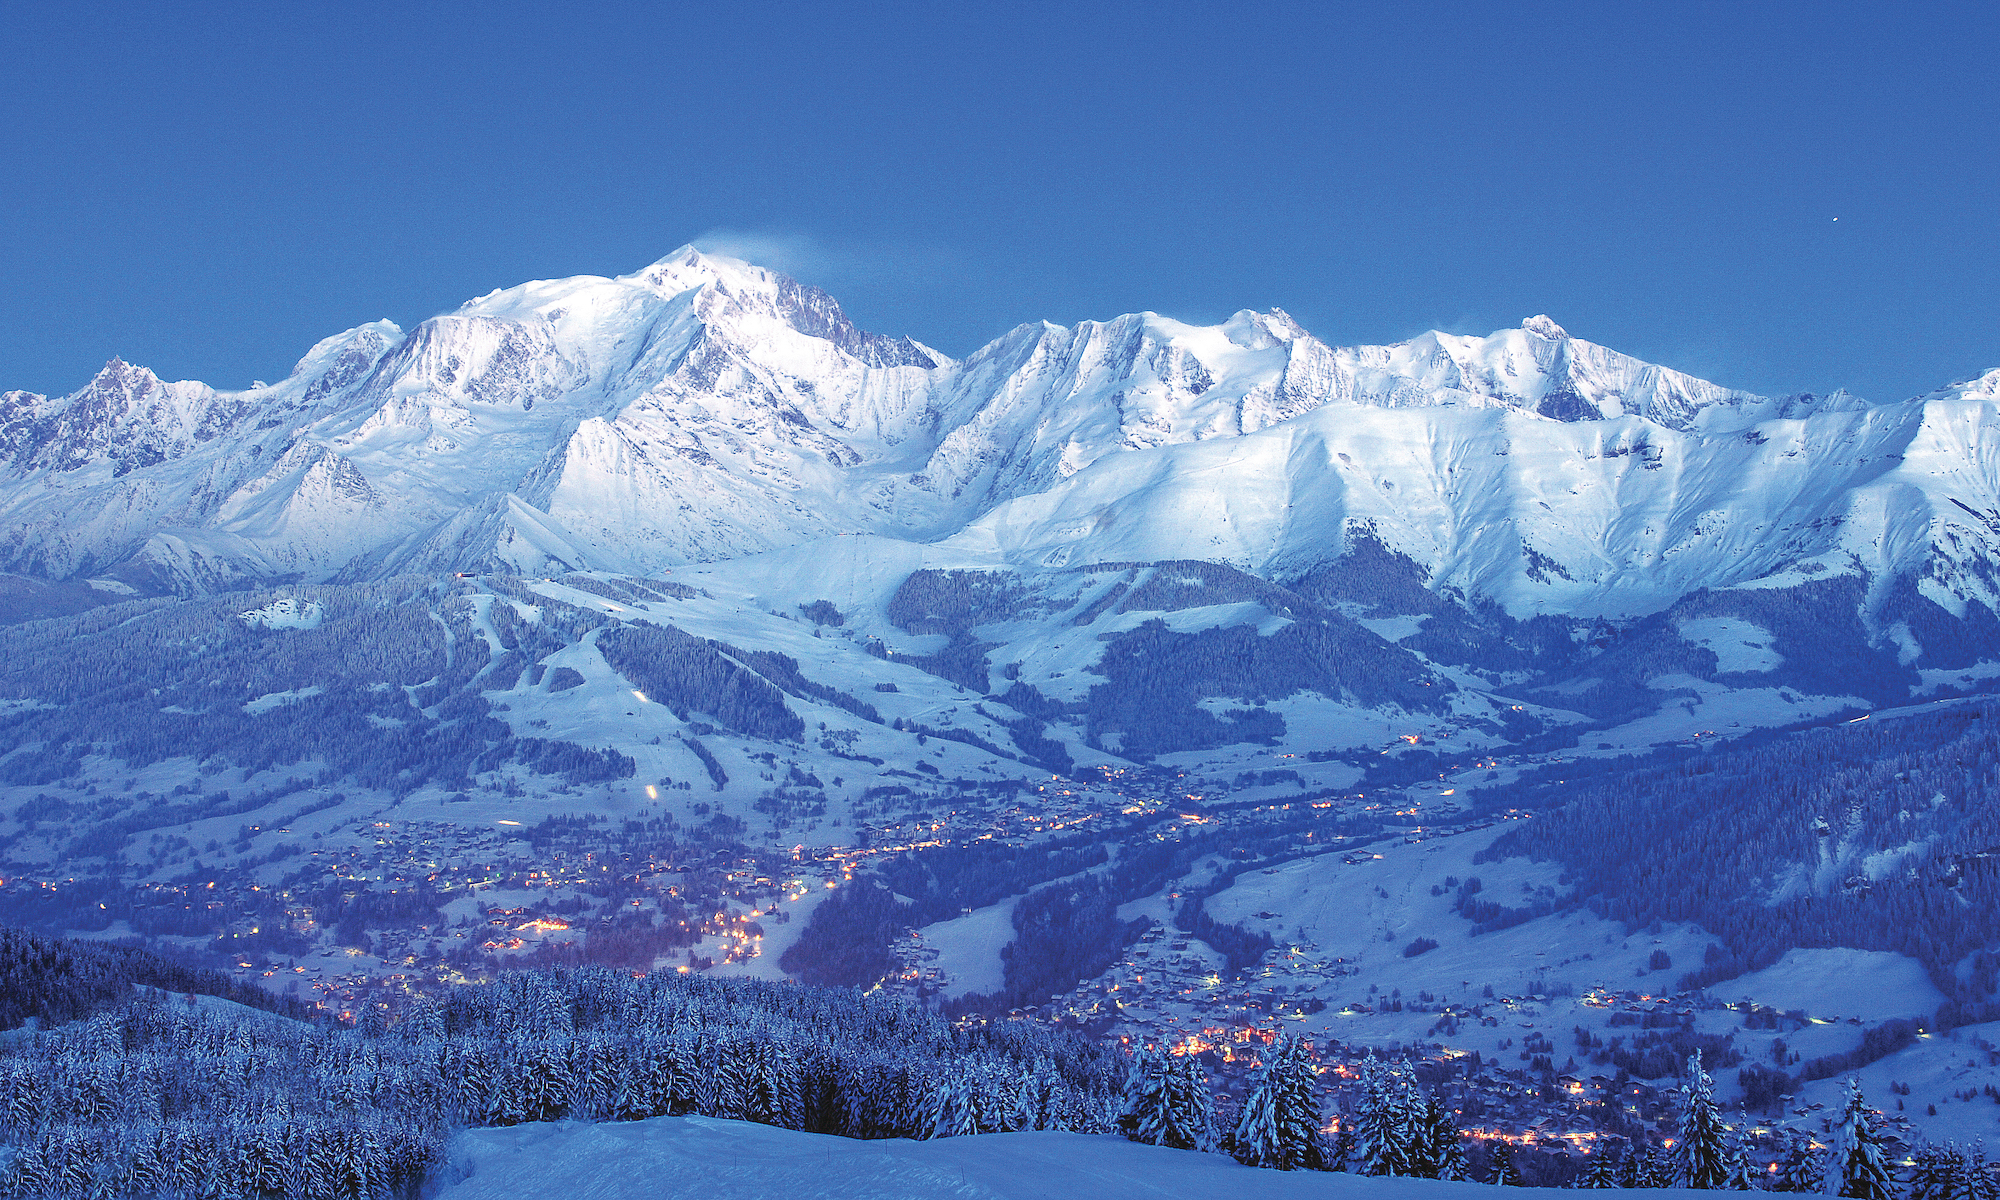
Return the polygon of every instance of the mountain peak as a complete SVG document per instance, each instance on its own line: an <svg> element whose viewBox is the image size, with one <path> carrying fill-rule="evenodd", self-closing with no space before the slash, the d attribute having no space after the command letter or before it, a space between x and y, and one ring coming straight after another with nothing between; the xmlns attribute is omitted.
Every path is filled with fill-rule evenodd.
<svg viewBox="0 0 2000 1200"><path fill-rule="evenodd" d="M1535 315L1523 321L1520 328L1527 332L1551 341L1565 340L1568 336L1567 332L1547 315Z"/></svg>
<svg viewBox="0 0 2000 1200"><path fill-rule="evenodd" d="M763 267L724 255L705 253L691 243L680 247L641 270L623 278L671 295L710 284L725 282L738 288L748 285L754 290L772 290L783 277Z"/></svg>

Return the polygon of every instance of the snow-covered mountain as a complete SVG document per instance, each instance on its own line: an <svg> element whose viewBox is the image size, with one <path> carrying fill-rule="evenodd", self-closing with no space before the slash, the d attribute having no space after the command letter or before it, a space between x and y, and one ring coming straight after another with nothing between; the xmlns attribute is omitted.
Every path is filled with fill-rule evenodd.
<svg viewBox="0 0 2000 1200"><path fill-rule="evenodd" d="M631 276L543 281L493 293L405 332L382 321L322 341L283 382L238 393L167 381L116 359L75 394L0 396L0 569L54 580L99 577L183 595L264 580L361 580L410 571L595 569L647 573L857 533L953 545L1019 567L1198 557L1281 577L1339 558L1358 523L1429 573L1430 586L1498 600L1510 611L1626 616L1659 610L1692 590L1801 573L1919 574L1947 607L1985 598L2000 487L1992 456L2000 373L1899 404L1873 405L1843 394L1772 399L1736 392L1573 338L1545 316L1482 339L1434 333L1389 347L1329 347L1277 310L1195 328L1148 312L1074 326L1023 325L964 359L856 329L828 295L746 263L683 249Z"/></svg>

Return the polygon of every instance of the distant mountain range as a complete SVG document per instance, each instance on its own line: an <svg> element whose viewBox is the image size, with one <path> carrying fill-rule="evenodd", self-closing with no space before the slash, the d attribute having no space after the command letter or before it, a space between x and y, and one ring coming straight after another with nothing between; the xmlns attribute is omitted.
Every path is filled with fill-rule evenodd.
<svg viewBox="0 0 2000 1200"><path fill-rule="evenodd" d="M743 755L797 723L785 702L884 715L856 727L886 761L903 739L955 720L962 751L999 771L1247 747L1345 748L1344 780L1399 727L1472 755L1580 721L1631 747L1952 692L2000 670L1995 567L2000 552L2000 370L1905 402L1740 393L1573 338L1543 315L1482 339L1433 333L1389 347L1329 347L1275 309L1200 328L1148 313L1074 326L1023 325L964 359L855 328L828 295L756 266L684 248L632 276L536 282L487 295L405 332L383 321L327 338L281 383L226 393L115 361L71 396L0 395L0 617L17 621L126 599L454 575L571 580L547 594L611 615L670 601L673 625L720 649L570 631L521 661L537 697L578 674L606 688L717 652L773 682L766 716L719 720L723 698L689 690L676 711L748 738ZM914 695L901 726L854 695ZM623 733L584 721L569 736L622 746ZM781 647L818 685L752 653ZM256 685L283 697L316 682L304 676ZM528 654L490 628L492 653ZM990 703L961 714L952 697L968 692Z"/></svg>
<svg viewBox="0 0 2000 1200"><path fill-rule="evenodd" d="M1659 610L1692 590L1835 574L1912 575L1946 607L1994 599L1988 576L2000 515L1994 444L2000 371L1908 401L1876 405L1843 393L1769 398L1734 391L1573 338L1545 316L1482 339L1433 333L1390 347L1329 347L1275 309L1199 328L1146 312L1073 327L1025 324L964 359L856 329L828 295L756 266L684 248L632 276L536 282L493 293L404 332L385 320L325 339L281 383L228 393L114 360L72 395L0 394L0 569L49 580L108 578L145 592L195 593L271 581L362 581L404 572L609 570L642 574L856 533L961 546L1017 567L1201 558L1281 579L1339 559L1357 525L1423 569L1430 587L1497 602L1510 612L1626 617Z"/></svg>

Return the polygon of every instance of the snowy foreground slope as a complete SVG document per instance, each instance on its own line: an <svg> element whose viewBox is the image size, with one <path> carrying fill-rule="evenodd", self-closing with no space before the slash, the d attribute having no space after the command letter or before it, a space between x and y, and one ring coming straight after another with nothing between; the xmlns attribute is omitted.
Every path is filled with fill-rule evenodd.
<svg viewBox="0 0 2000 1200"><path fill-rule="evenodd" d="M1250 1200L1339 1196L1348 1200L1406 1200L1463 1195L1474 1185L1308 1172L1280 1172L1243 1167L1227 1157L1141 1145L1121 1138L1052 1132L997 1134L919 1142L900 1139L865 1141L798 1132L745 1122L689 1117L608 1124L534 1124L470 1131L457 1139L445 1177L470 1172L436 1192L436 1200L511 1200L560 1195L571 1200L638 1200L669 1196L739 1200L1045 1200L1087 1196L1097 1200L1206 1200L1228 1195Z"/></svg>

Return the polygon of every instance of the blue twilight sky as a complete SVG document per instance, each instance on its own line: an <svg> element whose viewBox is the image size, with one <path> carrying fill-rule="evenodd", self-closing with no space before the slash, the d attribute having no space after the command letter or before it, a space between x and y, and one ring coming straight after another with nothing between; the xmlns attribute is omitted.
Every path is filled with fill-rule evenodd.
<svg viewBox="0 0 2000 1200"><path fill-rule="evenodd" d="M1482 333L1546 311L1577 335L1728 384L1768 392L1845 388L1896 399L2000 365L2000 5L1905 3L999 3L205 3L9 5L0 26L0 388L71 391L112 355L227 388L280 377L317 338L384 315L407 326L483 292L535 278L631 272L690 239L768 263L832 291L860 324L963 354L1021 321L1104 318L1141 308L1208 323L1244 307L1283 307L1331 343L1398 341L1429 328Z"/></svg>

